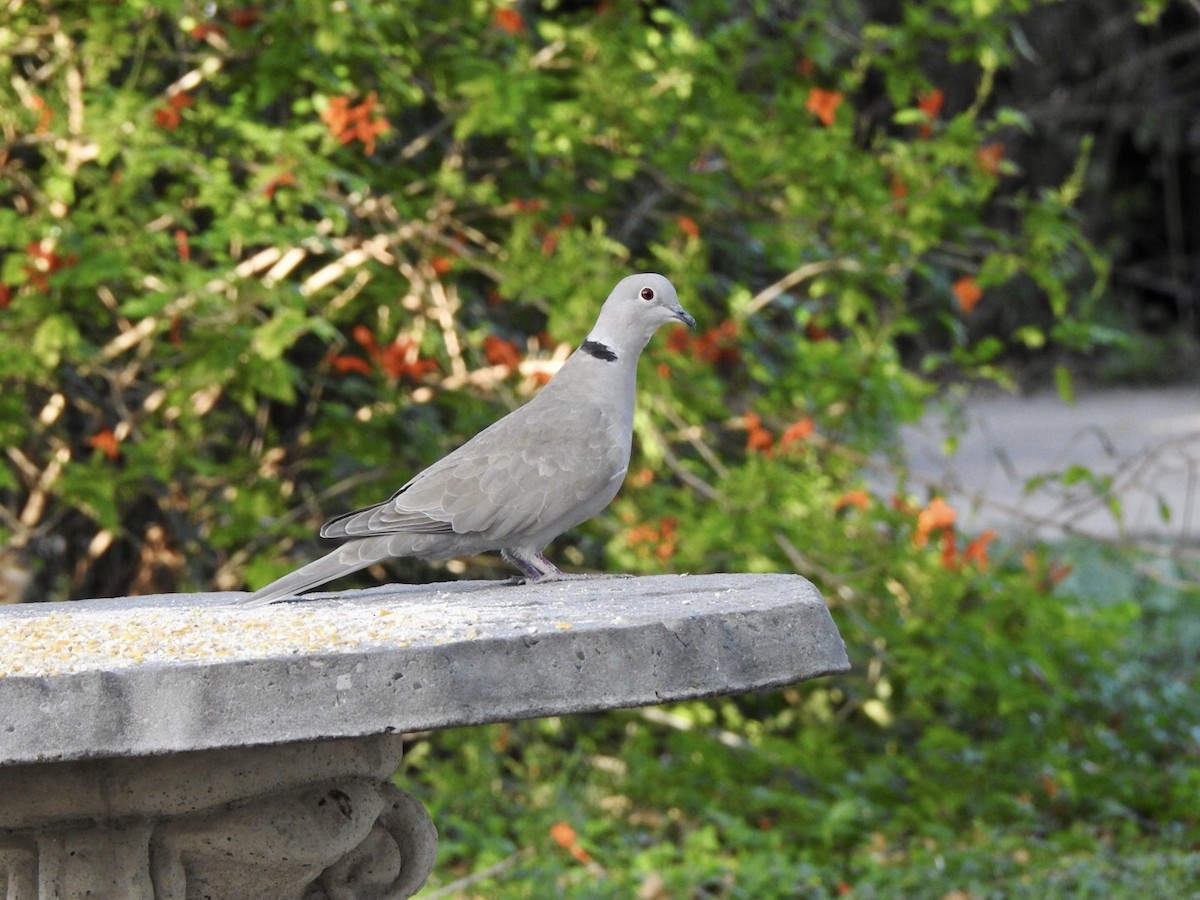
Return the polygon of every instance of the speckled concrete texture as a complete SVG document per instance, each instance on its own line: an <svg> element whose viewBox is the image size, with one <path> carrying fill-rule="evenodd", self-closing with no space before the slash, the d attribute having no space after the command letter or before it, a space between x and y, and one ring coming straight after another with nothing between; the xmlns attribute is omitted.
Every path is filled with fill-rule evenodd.
<svg viewBox="0 0 1200 900"><path fill-rule="evenodd" d="M845 649L829 611L813 586L798 575L727 575L588 579L523 586L486 582L386 586L366 591L325 594L261 609L237 607L238 594L186 594L0 608L0 764L155 754L401 732L651 704L675 699L767 689L849 669Z"/></svg>

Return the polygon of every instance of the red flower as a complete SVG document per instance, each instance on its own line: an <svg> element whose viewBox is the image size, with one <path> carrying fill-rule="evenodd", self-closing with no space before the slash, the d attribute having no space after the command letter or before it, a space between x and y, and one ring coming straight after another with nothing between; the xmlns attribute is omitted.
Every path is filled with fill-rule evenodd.
<svg viewBox="0 0 1200 900"><path fill-rule="evenodd" d="M691 218L685 215L681 215L676 218L676 223L679 229L687 236L693 238L700 238L700 229L697 223Z"/></svg>
<svg viewBox="0 0 1200 900"><path fill-rule="evenodd" d="M925 114L927 121L921 125L920 134L922 138L928 138L932 136L932 124L938 117L944 104L945 96L943 91L939 88L935 88L930 91L918 97L917 107Z"/></svg>
<svg viewBox="0 0 1200 900"><path fill-rule="evenodd" d="M252 6L233 10L230 11L228 15L229 20L235 27L243 29L249 28L261 21L262 17L262 12L260 8Z"/></svg>
<svg viewBox="0 0 1200 900"><path fill-rule="evenodd" d="M174 130L182 121L181 111L194 105L194 99L184 92L179 92L168 97L166 105L155 110L154 119L156 125L169 130Z"/></svg>
<svg viewBox="0 0 1200 900"><path fill-rule="evenodd" d="M60 256L53 248L53 244L46 242L39 242L35 241L27 245L26 251L32 261L23 267L30 284L39 292L45 292L50 288L49 277L59 270L72 266L77 262L77 257L74 253L66 257Z"/></svg>
<svg viewBox="0 0 1200 900"><path fill-rule="evenodd" d="M366 352L371 362L352 355L334 355L329 360L336 373L343 374L354 372L368 376L373 373L372 363L380 369L392 382L405 378L415 382L421 380L428 373L438 368L437 360L428 358L420 359L417 345L408 337L399 337L391 343L381 348L371 330L361 323L352 329L351 336Z"/></svg>
<svg viewBox="0 0 1200 900"><path fill-rule="evenodd" d="M330 358L330 363L337 374L345 374L356 372L365 376L369 376L374 372L368 361L360 357L349 355L335 355Z"/></svg>
<svg viewBox="0 0 1200 900"><path fill-rule="evenodd" d="M515 9L508 7L503 7L495 10L494 15L494 23L501 30L510 35L518 35L525 32L526 26L520 13Z"/></svg>
<svg viewBox="0 0 1200 900"><path fill-rule="evenodd" d="M418 349L414 341L407 338L398 338L382 350L378 361L381 368L390 379L395 380L406 378L414 382L420 381L425 375L439 367L435 359L421 359L418 355Z"/></svg>
<svg viewBox="0 0 1200 900"><path fill-rule="evenodd" d="M494 335L487 335L484 340L484 355L490 365L504 366L510 370L515 371L520 363L521 355L519 347L514 343Z"/></svg>

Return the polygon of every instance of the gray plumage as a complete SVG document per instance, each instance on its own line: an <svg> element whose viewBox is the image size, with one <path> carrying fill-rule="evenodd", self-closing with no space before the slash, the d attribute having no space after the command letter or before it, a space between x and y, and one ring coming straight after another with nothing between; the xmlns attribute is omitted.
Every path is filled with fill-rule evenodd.
<svg viewBox="0 0 1200 900"><path fill-rule="evenodd" d="M562 576L542 551L557 536L605 509L624 480L630 456L638 358L658 326L677 320L695 328L695 321L680 305L673 285L660 274L626 276L611 292L586 340L535 397L414 477L385 502L337 517L324 525L320 536L344 541L331 553L281 578L241 602L256 606L298 594L391 557L448 559L497 549L531 581Z"/></svg>

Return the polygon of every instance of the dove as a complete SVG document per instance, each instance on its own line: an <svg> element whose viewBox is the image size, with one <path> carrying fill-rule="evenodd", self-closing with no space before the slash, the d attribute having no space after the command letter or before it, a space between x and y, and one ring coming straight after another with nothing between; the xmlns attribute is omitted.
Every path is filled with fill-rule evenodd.
<svg viewBox="0 0 1200 900"><path fill-rule="evenodd" d="M389 558L405 556L437 561L496 550L530 582L567 578L542 552L554 538L601 512L615 496L624 480L631 454L637 366L641 352L660 325L679 321L694 329L696 320L681 307L673 284L660 274L644 273L622 278L607 298L589 335L534 397L410 479L387 501L338 516L321 527L320 536L343 542L330 553L290 573L240 601L253 607L296 595Z"/></svg>

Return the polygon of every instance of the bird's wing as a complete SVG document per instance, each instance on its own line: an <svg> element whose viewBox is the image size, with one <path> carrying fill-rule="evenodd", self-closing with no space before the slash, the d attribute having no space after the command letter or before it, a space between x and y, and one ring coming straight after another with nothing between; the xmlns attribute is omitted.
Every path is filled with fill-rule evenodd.
<svg viewBox="0 0 1200 900"><path fill-rule="evenodd" d="M560 524L562 531L586 519L608 503L619 487L629 460L629 437L613 418L592 405L569 408L560 403L536 403L536 397L413 478L388 501L332 520L320 531L324 537L358 537L391 533L478 534L501 545L538 529Z"/></svg>

